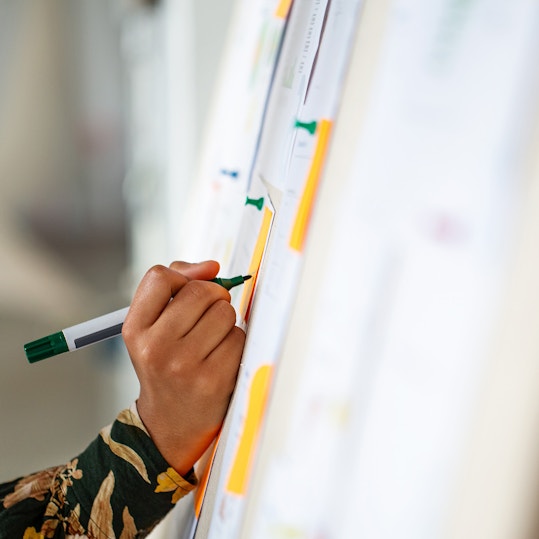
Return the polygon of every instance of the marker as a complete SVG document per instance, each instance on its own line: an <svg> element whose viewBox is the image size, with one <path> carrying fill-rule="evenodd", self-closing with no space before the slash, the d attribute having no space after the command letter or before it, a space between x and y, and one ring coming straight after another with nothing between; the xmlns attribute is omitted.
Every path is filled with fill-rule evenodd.
<svg viewBox="0 0 539 539"><path fill-rule="evenodd" d="M70 327L55 333L23 345L29 363L34 363L53 356L72 351L97 343L121 334L123 324L129 308L127 307ZM230 278L217 278L210 280L229 290L236 286L240 285L252 277L249 275Z"/></svg>

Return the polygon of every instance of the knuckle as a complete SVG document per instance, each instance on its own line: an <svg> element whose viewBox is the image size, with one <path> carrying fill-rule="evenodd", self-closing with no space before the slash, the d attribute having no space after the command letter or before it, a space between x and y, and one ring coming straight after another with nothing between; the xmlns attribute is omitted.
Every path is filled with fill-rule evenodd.
<svg viewBox="0 0 539 539"><path fill-rule="evenodd" d="M236 323L236 314L234 309L228 301L224 300L219 300L215 302L214 307L218 314L220 319L227 325L232 326Z"/></svg>
<svg viewBox="0 0 539 539"><path fill-rule="evenodd" d="M169 266L169 268L179 273L184 273L192 264L182 261L174 260Z"/></svg>
<svg viewBox="0 0 539 539"><path fill-rule="evenodd" d="M149 365L156 365L159 352L153 340L148 340L145 344L140 350L138 355L141 361Z"/></svg>
<svg viewBox="0 0 539 539"><path fill-rule="evenodd" d="M242 350L243 349L246 339L246 335L245 331L237 326L235 326L232 331L232 338L237 346L240 346Z"/></svg>
<svg viewBox="0 0 539 539"><path fill-rule="evenodd" d="M165 278L168 275L169 269L162 265L153 265L146 273L146 277L152 281L156 281L155 280L159 281Z"/></svg>
<svg viewBox="0 0 539 539"><path fill-rule="evenodd" d="M133 320L129 313L125 321L122 326L121 334L126 346L132 347L137 346L140 341L144 338L142 333Z"/></svg>
<svg viewBox="0 0 539 539"><path fill-rule="evenodd" d="M188 381L192 375L188 367L188 363L185 361L177 360L175 361L169 361L167 364L167 375L170 380L175 380Z"/></svg>
<svg viewBox="0 0 539 539"><path fill-rule="evenodd" d="M136 332L133 330L132 326L129 322L129 320L126 320L123 325L122 328L122 337L123 339L126 343L134 341L136 336Z"/></svg>
<svg viewBox="0 0 539 539"><path fill-rule="evenodd" d="M208 292L208 288L204 282L202 281L193 280L188 282L185 286L185 292L191 295L194 299L199 300L205 296Z"/></svg>

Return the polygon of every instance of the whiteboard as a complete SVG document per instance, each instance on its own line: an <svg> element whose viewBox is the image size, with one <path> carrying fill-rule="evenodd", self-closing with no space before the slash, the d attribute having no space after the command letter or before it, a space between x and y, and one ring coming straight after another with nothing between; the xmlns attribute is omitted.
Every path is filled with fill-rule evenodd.
<svg viewBox="0 0 539 539"><path fill-rule="evenodd" d="M507 3L482 0L457 6L447 0L386 0L382 2L351 0L296 0L284 10L282 2L240 2L228 55L189 222L189 258L218 258L228 274L253 273L248 286L233 291L233 302L248 336L236 391L206 477L196 499L190 537L431 538L446 536L449 522L464 538L470 530L454 509L466 483L458 480L467 458L485 381L492 366L492 350L508 298L507 285L512 276L515 244L523 234L521 215L529 188L528 152L533 146L539 7L525 0ZM255 97L248 92L254 51L273 51L263 66ZM487 537L503 536L503 511L475 522L494 522ZM259 46L271 34L279 46Z"/></svg>
<svg viewBox="0 0 539 539"><path fill-rule="evenodd" d="M310 235L298 295L295 301L273 396L242 537L429 538L446 536L454 505L470 485L454 481L466 459L466 448L492 355L493 343L503 311L514 246L519 230L519 211L527 194L524 156L531 143L535 105L538 7L527 2L510 5L478 1L457 19L448 1L396 1L366 9L363 23L376 27L385 16L381 32L373 39L368 28L360 28ZM462 537L515 537L502 525L510 496L500 497L497 514L487 510L471 520L490 532L475 534L461 522L457 527ZM445 35L449 23L462 25L456 34ZM364 52L365 45L376 57L375 67ZM369 85L367 104L358 99ZM470 497L469 513L473 515L476 500ZM478 479L475 495L484 495ZM519 330L531 337L528 327Z"/></svg>

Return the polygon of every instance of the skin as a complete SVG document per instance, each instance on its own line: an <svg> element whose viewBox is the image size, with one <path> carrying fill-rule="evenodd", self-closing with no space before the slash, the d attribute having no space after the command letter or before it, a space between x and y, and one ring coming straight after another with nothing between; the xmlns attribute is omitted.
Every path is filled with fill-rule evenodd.
<svg viewBox="0 0 539 539"><path fill-rule="evenodd" d="M216 261L198 263L174 262L168 267L155 265L145 274L136 291L123 327L123 337L140 383L140 393L137 403L139 414L158 449L170 465L185 476L204 453L220 430L235 384L245 341L245 332L235 325L236 315L227 290L215 283L206 281L215 277L220 269Z"/></svg>

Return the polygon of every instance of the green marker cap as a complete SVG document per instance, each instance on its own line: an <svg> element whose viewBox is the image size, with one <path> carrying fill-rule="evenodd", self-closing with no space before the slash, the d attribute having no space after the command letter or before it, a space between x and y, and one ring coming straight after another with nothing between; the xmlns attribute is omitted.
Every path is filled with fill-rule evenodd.
<svg viewBox="0 0 539 539"><path fill-rule="evenodd" d="M29 363L34 363L53 356L69 351L67 343L63 333L62 332L58 332L31 342L24 345L24 349Z"/></svg>

